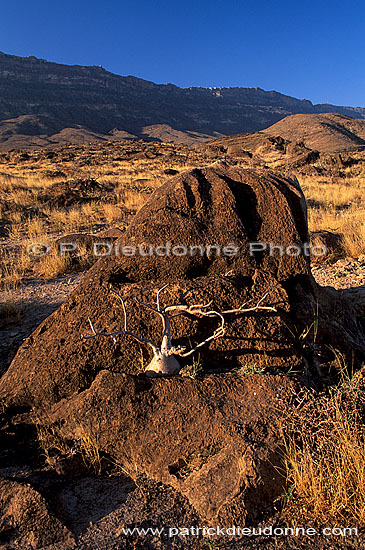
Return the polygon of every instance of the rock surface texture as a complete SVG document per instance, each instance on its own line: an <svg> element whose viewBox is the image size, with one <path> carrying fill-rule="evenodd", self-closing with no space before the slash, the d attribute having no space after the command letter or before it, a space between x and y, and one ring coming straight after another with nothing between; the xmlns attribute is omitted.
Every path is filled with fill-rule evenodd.
<svg viewBox="0 0 365 550"><path fill-rule="evenodd" d="M140 375L151 358L150 349L126 334L113 339L101 337L85 340L82 336L91 334L88 317L98 330L108 332L122 330L124 326L122 305L110 287L115 289L124 297L130 331L160 344L162 336L159 316L140 302L155 306L157 290L167 285L159 297L163 304L210 304L212 309L220 311L238 308L244 303L254 305L266 295L263 303L277 308L277 313L261 311L246 315L226 316L226 335L199 349L205 371L226 371L241 366L314 368L325 374L332 363L328 345L333 343L354 362L364 348L356 316L345 300L337 299L316 284L311 274L308 255L295 253L309 242L304 198L296 181L280 177L266 170L258 171L218 163L204 169L196 169L176 176L156 191L149 202L141 209L129 227L115 242L111 254L100 259L88 272L66 302L39 326L20 348L10 367L0 382L0 394L10 404L26 405L51 404L89 387L101 369ZM210 336L219 324L218 320L182 315L172 321L173 344L192 347ZM266 249L255 253L249 249L252 242L265 243ZM203 247L204 253L190 253L191 247ZM270 250L270 245L280 245L284 251ZM223 252L232 250L233 244L237 253L233 255ZM206 251L209 244L217 249Z"/></svg>
<svg viewBox="0 0 365 550"><path fill-rule="evenodd" d="M70 532L50 511L45 499L34 489L30 485L0 478L0 548L4 549L17 548L28 549L43 548L53 543L61 542L68 543L72 548L73 544L73 538ZM8 544L5 546L1 545L5 538Z"/></svg>
<svg viewBox="0 0 365 550"><path fill-rule="evenodd" d="M89 389L68 400L59 402L48 415L46 421L60 430L63 438L69 441L84 437L98 442L99 450L123 467L132 477L141 474L172 487L184 496L204 521L214 524L230 526L235 522L250 523L265 513L275 499L284 492L285 482L281 430L285 412L295 393L295 384L284 376L223 374L210 375L201 380L177 377L168 379L148 380L128 375L101 371Z"/></svg>

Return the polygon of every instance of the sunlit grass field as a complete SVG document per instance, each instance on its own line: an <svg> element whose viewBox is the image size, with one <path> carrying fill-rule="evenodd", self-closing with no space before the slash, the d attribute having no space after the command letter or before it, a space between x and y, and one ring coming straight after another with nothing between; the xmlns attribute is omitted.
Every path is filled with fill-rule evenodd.
<svg viewBox="0 0 365 550"><path fill-rule="evenodd" d="M154 191L174 174L200 166L211 164L215 159L202 150L177 145L136 142L132 145L123 143L110 146L95 144L60 148L56 160L51 155L31 154L28 160L19 162L15 154L9 161L0 158L0 216L2 228L0 255L1 263L1 289L14 289L28 277L54 278L67 272L71 268L70 259L52 254L43 260L32 258L26 251L29 244L35 241L51 243L62 235L80 232L94 234L111 227L118 227L123 231L134 215L145 203ZM343 254L356 259L364 253L365 231L365 163L360 162L351 167L347 167L341 176L296 174L302 186L308 205L310 231L326 230L342 235ZM52 193L57 184L64 185L80 179L95 181L106 190L96 195L62 204L62 195L52 202ZM86 252L81 263L84 268L88 267L91 261ZM281 167L269 162L268 166L280 171ZM245 166L247 161L237 158L236 163ZM128 160L124 158L126 148L129 156Z"/></svg>

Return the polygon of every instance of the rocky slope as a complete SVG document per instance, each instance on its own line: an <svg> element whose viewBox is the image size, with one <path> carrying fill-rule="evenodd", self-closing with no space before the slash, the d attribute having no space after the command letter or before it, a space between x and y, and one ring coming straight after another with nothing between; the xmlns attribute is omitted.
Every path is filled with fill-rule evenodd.
<svg viewBox="0 0 365 550"><path fill-rule="evenodd" d="M356 119L335 113L320 114L292 115L261 131L222 137L200 146L201 150L216 153L223 152L237 158L249 158L254 156L257 161L260 157L264 162L273 162L282 161L286 164L300 161L302 165L314 162L321 156L322 160L330 155L337 155L337 160L339 160L338 154L365 151L365 120Z"/></svg>
<svg viewBox="0 0 365 550"><path fill-rule="evenodd" d="M334 113L335 114L326 114L292 115L264 130L264 132L272 136L280 135L283 138L290 141L303 141L307 147L321 152L328 153L361 150L365 149L365 121Z"/></svg>
<svg viewBox="0 0 365 550"><path fill-rule="evenodd" d="M0 149L5 150L44 146L67 141L80 142L106 138L137 137L191 143L213 137L261 130L292 114L302 113L338 112L349 116L365 118L365 108L340 107L329 105L313 105L310 101L297 99L272 91L267 92L259 88L180 88L171 84L160 85L130 76L118 76L100 67L69 66L49 62L33 57L23 58L0 53Z"/></svg>

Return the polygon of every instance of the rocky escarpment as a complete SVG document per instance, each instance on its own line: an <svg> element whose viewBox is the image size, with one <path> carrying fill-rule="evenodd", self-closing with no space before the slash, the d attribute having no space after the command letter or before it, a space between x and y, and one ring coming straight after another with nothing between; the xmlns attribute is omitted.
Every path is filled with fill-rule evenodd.
<svg viewBox="0 0 365 550"><path fill-rule="evenodd" d="M309 101L296 99L273 91L268 92L258 88L180 88L171 84L160 85L130 76L118 76L100 67L71 66L52 63L33 57L24 58L0 53L0 145L3 150L31 146L39 146L67 141L90 141L107 136L120 136L141 137L192 142L213 137L261 130L289 115L297 113L338 112L354 117L365 118L365 110L360 108L314 105Z"/></svg>

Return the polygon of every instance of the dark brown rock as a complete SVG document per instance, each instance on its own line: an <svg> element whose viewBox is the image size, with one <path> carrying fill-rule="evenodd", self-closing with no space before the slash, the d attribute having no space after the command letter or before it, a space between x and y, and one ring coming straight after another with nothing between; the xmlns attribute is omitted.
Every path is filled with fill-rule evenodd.
<svg viewBox="0 0 365 550"><path fill-rule="evenodd" d="M310 237L311 248L318 247L317 252L319 256L313 255L313 259L319 261L325 261L329 259L335 259L344 256L345 252L343 239L343 235L329 231L320 230L318 231L311 232ZM320 254L321 250L326 251L324 255Z"/></svg>
<svg viewBox="0 0 365 550"><path fill-rule="evenodd" d="M37 491L27 484L22 484L15 481L0 478L0 533L1 541L7 545L1 548L20 548L23 550L31 550L44 547L61 541L73 545L72 535L68 530L49 510L45 500Z"/></svg>
<svg viewBox="0 0 365 550"><path fill-rule="evenodd" d="M132 373L141 372L151 358L149 351L128 336L120 336L116 343L108 338L82 339L90 333L88 318L92 319L97 330L112 331L121 329L123 325L121 304L110 289L111 284L125 297L129 320L129 330L161 343L161 322L156 315L138 302L154 303L158 289L168 284L161 297L163 303L203 304L212 301L212 307L220 311L239 307L244 302L255 304L266 294L265 303L275 305L278 313L262 312L228 318L225 336L202 348L200 354L205 370L228 370L241 365L254 364L261 367L302 367L302 358L308 363L307 353L313 354L315 348L308 345L309 340L315 338L317 347L321 342L321 318L325 319L326 335L332 321L321 306L321 292L311 275L308 256L264 251L250 255L249 246L255 241L287 247L294 246L301 248L309 241L304 199L297 182L266 171L254 171L218 163L202 170L196 169L175 177L156 191L149 202L141 209L129 227L115 243L121 252L125 246L142 247L145 252L152 245L152 255L113 254L99 260L90 270L69 299L24 342L8 371L0 381L0 393L8 402L22 404L52 403L88 387L101 369ZM172 335L175 345L192 346L207 338L218 325L214 319L202 319L184 315L173 321ZM238 254L232 257L223 254L157 255L156 248L167 244L184 246L217 245L222 250L231 243L238 245ZM340 342L333 342L357 355L363 348L358 336L356 319L342 303L336 302L346 317ZM329 353L327 340L323 345L324 353ZM304 348L302 333L307 334Z"/></svg>
<svg viewBox="0 0 365 550"><path fill-rule="evenodd" d="M295 384L284 376L243 376L238 374L212 375L200 380L179 377L150 381L132 376L101 371L89 389L55 406L45 421L59 426L63 437L72 441L85 435L98 443L99 450L109 456L133 476L142 474L173 487L186 497L204 522L229 526L235 523L250 523L265 512L284 489L283 440L280 434L286 409L295 391Z"/></svg>
<svg viewBox="0 0 365 550"><path fill-rule="evenodd" d="M288 160L290 168L293 169L308 165L313 163L317 161L320 156L319 152L308 148L302 141L297 141L288 143L286 149L286 154L289 158Z"/></svg>
<svg viewBox="0 0 365 550"><path fill-rule="evenodd" d="M48 187L40 197L40 200L53 207L66 207L81 203L99 199L107 192L111 190L110 187L100 183L92 178L84 179L80 178L78 179L55 183Z"/></svg>

